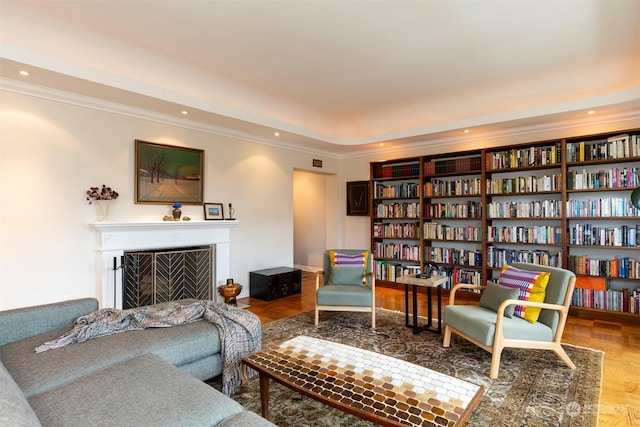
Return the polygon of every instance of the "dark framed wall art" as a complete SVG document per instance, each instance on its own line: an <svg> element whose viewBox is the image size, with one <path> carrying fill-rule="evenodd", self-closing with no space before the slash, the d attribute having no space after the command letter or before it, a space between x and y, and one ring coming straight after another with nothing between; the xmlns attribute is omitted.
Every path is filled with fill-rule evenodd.
<svg viewBox="0 0 640 427"><path fill-rule="evenodd" d="M159 144L135 139L135 203L148 204L162 204L178 202L188 205L202 205L204 182L203 178L204 164L204 150L195 149Z"/></svg>
<svg viewBox="0 0 640 427"><path fill-rule="evenodd" d="M355 181L351 182L347 182L347 215L354 216L369 216L369 181Z"/></svg>

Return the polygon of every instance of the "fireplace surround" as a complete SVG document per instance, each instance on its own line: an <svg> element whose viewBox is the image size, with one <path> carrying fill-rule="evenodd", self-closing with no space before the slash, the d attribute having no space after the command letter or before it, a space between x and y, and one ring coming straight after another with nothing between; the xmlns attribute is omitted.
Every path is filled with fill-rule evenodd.
<svg viewBox="0 0 640 427"><path fill-rule="evenodd" d="M177 221L155 222L97 222L90 225L97 231L97 290L101 308L122 308L122 288L121 259L125 252L145 250L180 248L211 245L213 249L212 283L214 288L211 293L213 299L218 299L215 290L217 286L225 284L227 278L231 277L230 270L230 255L231 229L238 224L238 220L228 221Z"/></svg>

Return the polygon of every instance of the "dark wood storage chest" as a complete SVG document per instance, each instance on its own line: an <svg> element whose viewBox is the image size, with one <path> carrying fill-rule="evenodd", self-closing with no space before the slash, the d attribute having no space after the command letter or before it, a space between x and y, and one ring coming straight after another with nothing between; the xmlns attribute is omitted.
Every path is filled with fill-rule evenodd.
<svg viewBox="0 0 640 427"><path fill-rule="evenodd" d="M295 294L301 293L301 270L287 267L277 267L251 272L250 273L250 296L265 300L271 300Z"/></svg>

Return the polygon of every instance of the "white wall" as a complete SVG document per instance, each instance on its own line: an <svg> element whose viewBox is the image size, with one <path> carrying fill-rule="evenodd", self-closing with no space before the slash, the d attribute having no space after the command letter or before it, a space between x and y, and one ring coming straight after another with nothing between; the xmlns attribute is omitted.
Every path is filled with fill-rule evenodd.
<svg viewBox="0 0 640 427"><path fill-rule="evenodd" d="M326 212L327 208L327 175L323 174L304 171L294 171L294 264L299 268L310 271L322 270L323 264L323 256L325 249L327 222Z"/></svg>
<svg viewBox="0 0 640 427"><path fill-rule="evenodd" d="M233 203L240 224L232 229L231 273L236 282L248 284L249 271L271 267L293 265L293 169L311 169L312 158L323 159L323 172L338 173L338 160L186 128L2 90L0 104L0 310L73 298L99 295L96 288L96 234L88 225L96 219L94 207L87 204L84 194L88 187L107 184L121 194L111 208L111 221L159 220L169 211L169 206L134 204L134 139L205 149L205 202ZM202 206L184 206L183 214L202 220ZM337 206L326 206L337 211Z"/></svg>

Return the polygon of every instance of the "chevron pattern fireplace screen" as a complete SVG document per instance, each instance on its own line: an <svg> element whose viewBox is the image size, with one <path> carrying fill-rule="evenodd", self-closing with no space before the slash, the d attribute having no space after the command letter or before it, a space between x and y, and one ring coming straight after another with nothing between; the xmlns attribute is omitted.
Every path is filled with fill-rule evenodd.
<svg viewBox="0 0 640 427"><path fill-rule="evenodd" d="M156 250L133 252L125 252L123 266L123 309L188 298L212 300L213 264L213 249L210 245L204 247Z"/></svg>

